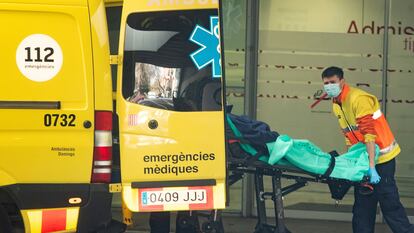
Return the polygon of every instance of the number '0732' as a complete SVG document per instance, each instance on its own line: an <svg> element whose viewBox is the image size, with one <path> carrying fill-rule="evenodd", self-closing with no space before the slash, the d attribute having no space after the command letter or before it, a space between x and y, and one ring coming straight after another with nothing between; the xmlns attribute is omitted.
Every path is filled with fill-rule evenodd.
<svg viewBox="0 0 414 233"><path fill-rule="evenodd" d="M76 126L75 122L76 118L76 115L74 114L45 114L44 117L44 125L47 127L57 126L68 127L74 127Z"/></svg>

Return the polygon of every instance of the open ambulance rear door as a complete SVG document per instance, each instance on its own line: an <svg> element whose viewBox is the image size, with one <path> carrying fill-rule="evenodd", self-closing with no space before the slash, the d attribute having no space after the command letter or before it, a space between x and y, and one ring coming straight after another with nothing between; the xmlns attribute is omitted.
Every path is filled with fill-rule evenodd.
<svg viewBox="0 0 414 233"><path fill-rule="evenodd" d="M219 6L218 0L169 1L153 0L124 0L121 24L117 79L116 110L119 120L119 135L123 202L132 212L221 209L225 207L226 184L224 108L223 103L223 82L221 62Z"/></svg>

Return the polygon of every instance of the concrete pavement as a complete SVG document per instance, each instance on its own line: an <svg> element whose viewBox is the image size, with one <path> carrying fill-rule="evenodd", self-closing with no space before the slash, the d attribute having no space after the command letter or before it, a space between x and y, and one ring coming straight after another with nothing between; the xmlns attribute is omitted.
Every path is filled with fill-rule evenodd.
<svg viewBox="0 0 414 233"><path fill-rule="evenodd" d="M286 225L292 233L352 233L352 227L350 222L331 221L323 220L315 220L293 219L286 219ZM256 218L245 218L230 214L224 214L223 219L225 233L253 233L257 220ZM145 233L149 232L148 220L149 214L145 213L140 214L134 214L133 219L134 223L134 227L130 227L127 232L134 233ZM375 233L392 233L386 224L377 224ZM173 212L171 219L171 232L175 232L175 215ZM120 219L120 213L115 211L114 212L114 218ZM205 220L200 217L200 224ZM272 223L272 219L269 219L269 223Z"/></svg>

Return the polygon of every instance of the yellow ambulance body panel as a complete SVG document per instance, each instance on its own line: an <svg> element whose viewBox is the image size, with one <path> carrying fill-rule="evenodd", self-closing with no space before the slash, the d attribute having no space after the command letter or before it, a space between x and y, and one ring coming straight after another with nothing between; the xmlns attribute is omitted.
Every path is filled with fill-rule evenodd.
<svg viewBox="0 0 414 233"><path fill-rule="evenodd" d="M61 181L66 183L85 182L90 182L90 173L86 168L92 164L92 156L81 156L87 154L92 154L93 146L93 128L85 130L82 123L87 120L93 122L94 109L93 88L93 71L90 30L87 7L77 6L63 7L57 5L17 4L8 4L7 10L1 10L0 16L3 29L1 33L2 44L7 44L3 50L2 69L3 73L0 98L4 105L8 102L10 106L6 106L0 110L2 118L0 122L0 129L4 133L0 134L1 148L2 160L0 168L20 183L45 182L57 182ZM77 167L79 172L73 173L73 167ZM72 172L74 176L67 176ZM47 172L44 172L47 165Z"/></svg>
<svg viewBox="0 0 414 233"><path fill-rule="evenodd" d="M215 59L220 59L220 38L218 34L218 1L156 1L152 0L138 1L124 0L121 20L117 90L117 113L119 120L119 132L123 201L130 210L135 212L148 211L161 211L219 209L225 208L225 178L226 174L225 155L225 140L223 100L222 91L224 82L217 72L221 73L221 68L213 60L197 66L191 56L204 48L188 38L198 29L209 34L210 41L214 46Z"/></svg>
<svg viewBox="0 0 414 233"><path fill-rule="evenodd" d="M0 226L0 232L9 232L10 228L24 228L26 232L46 232L55 213L61 214L62 224L54 230L88 232L109 224L111 217L110 209L111 195L108 191L108 184L97 180L93 176L102 177L102 171L108 171L109 166L102 168L95 165L105 163L110 165L111 161L94 161L94 150L100 149L110 151L112 142L109 136L104 141L102 135L111 135L111 131L98 130L96 116L103 112L111 118L112 107L111 88L111 76L109 62L109 44L105 9L103 0L12 0L0 3L0 37L2 56L0 67L2 74L0 82ZM49 219L47 223L36 220L39 216ZM10 223L9 219L20 219ZM93 211L99 211L99 217ZM105 128L102 122L99 127Z"/></svg>

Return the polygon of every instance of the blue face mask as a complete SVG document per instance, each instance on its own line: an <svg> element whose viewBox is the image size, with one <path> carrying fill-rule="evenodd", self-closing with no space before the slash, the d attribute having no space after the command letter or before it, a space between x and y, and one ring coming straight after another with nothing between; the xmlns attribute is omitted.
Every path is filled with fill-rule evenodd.
<svg viewBox="0 0 414 233"><path fill-rule="evenodd" d="M328 83L330 84L325 84L324 87L325 92L327 93L329 97L335 97L339 96L339 95L341 92L340 84L338 83Z"/></svg>

